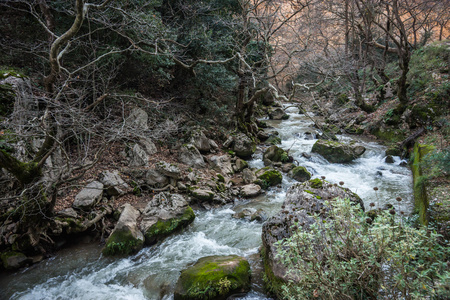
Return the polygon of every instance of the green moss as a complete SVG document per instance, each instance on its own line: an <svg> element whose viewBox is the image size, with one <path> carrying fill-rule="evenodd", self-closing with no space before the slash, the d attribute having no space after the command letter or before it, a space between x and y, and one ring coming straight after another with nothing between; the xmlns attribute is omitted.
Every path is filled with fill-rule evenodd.
<svg viewBox="0 0 450 300"><path fill-rule="evenodd" d="M312 194L314 194L312 191L304 189L306 190L303 190L307 193Z"/></svg>
<svg viewBox="0 0 450 300"><path fill-rule="evenodd" d="M297 166L290 171L291 176L296 180L302 182L309 180L311 177L311 173L308 172L305 167L301 166Z"/></svg>
<svg viewBox="0 0 450 300"><path fill-rule="evenodd" d="M407 136L403 130L399 129L389 129L381 130L380 128L376 128L371 130L371 133L376 136L376 137L388 142L392 142L394 143L399 142L404 140Z"/></svg>
<svg viewBox="0 0 450 300"><path fill-rule="evenodd" d="M64 218L58 217L54 219L57 220L63 223L67 224L67 226L65 229L67 234L80 233L84 231L85 231L86 228L83 225L83 224L82 220L68 217Z"/></svg>
<svg viewBox="0 0 450 300"><path fill-rule="evenodd" d="M226 191L226 187L224 183L220 182L216 184L216 190L219 192L224 192Z"/></svg>
<svg viewBox="0 0 450 300"><path fill-rule="evenodd" d="M267 144L276 145L282 144L281 143L281 138L277 137L278 136L271 135L266 141Z"/></svg>
<svg viewBox="0 0 450 300"><path fill-rule="evenodd" d="M309 180L309 183L312 188L319 189L323 188L323 181L321 179L317 178L315 179Z"/></svg>
<svg viewBox="0 0 450 300"><path fill-rule="evenodd" d="M282 294L282 286L286 284L282 279L274 275L273 271L270 266L268 257L266 249L263 246L261 249L261 256L263 261L264 273L264 278L263 276L264 283L264 287L267 294L271 295L276 296L277 299L284 299L284 298Z"/></svg>
<svg viewBox="0 0 450 300"><path fill-rule="evenodd" d="M194 212L191 207L187 207L186 209L180 217L171 218L166 220L159 220L146 231L144 235L146 244L152 244L159 240L163 239L172 233L177 230L185 227L194 221L195 217Z"/></svg>
<svg viewBox="0 0 450 300"><path fill-rule="evenodd" d="M268 169L262 174L258 176L259 179L265 182L269 185L271 186L275 186L281 183L282 181L282 176L280 172L276 170L272 169Z"/></svg>
<svg viewBox="0 0 450 300"><path fill-rule="evenodd" d="M223 175L218 173L219 174L216 174L217 177L220 182L224 183L225 181L225 179Z"/></svg>
<svg viewBox="0 0 450 300"><path fill-rule="evenodd" d="M129 230L115 230L108 239L104 248L102 251L103 254L108 256L123 255L129 255L135 253L140 250L143 246L143 241L135 238Z"/></svg>

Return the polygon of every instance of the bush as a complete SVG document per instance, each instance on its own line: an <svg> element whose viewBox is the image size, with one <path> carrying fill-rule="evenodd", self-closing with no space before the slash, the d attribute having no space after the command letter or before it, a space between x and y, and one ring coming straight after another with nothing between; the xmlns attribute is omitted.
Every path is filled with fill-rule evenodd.
<svg viewBox="0 0 450 300"><path fill-rule="evenodd" d="M279 242L278 258L287 266L290 277L296 279L283 286L284 297L288 299L307 299L311 298L332 299L444 299L448 292L450 275L445 261L450 251L438 243L439 235L424 228L416 229L395 221L393 216L386 212L381 213L375 220L369 218L348 200L338 200L325 203L330 209L328 218L321 220L318 214L314 216L316 222L310 226L309 230L298 230L290 237ZM294 225L301 228L299 224Z"/></svg>

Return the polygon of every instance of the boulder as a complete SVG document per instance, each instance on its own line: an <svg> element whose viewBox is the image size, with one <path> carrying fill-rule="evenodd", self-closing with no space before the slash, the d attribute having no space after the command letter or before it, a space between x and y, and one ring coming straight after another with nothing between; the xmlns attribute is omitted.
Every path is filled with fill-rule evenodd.
<svg viewBox="0 0 450 300"><path fill-rule="evenodd" d="M182 271L179 279L175 287L174 296L174 300L194 300L201 299L206 300L211 299L220 300L224 300L234 294L241 294L250 291L250 282L251 272L249 263L245 258L234 255L228 256L212 256L201 258L192 266Z"/></svg>
<svg viewBox="0 0 450 300"><path fill-rule="evenodd" d="M366 151L365 147L359 145L353 144L345 144L333 141L323 140L318 140L313 146L311 151L319 154L332 163L346 163L350 162L359 157Z"/></svg>
<svg viewBox="0 0 450 300"><path fill-rule="evenodd" d="M244 159L237 158L233 166L233 170L236 172L240 172L246 168L248 168L248 164L247 161L243 160Z"/></svg>
<svg viewBox="0 0 450 300"><path fill-rule="evenodd" d="M161 240L178 230L187 226L195 220L195 215L192 209L186 200L182 195L166 193L163 192L154 196L152 200L147 205L143 213L143 218L140 227L145 237L145 243L149 245Z"/></svg>
<svg viewBox="0 0 450 300"><path fill-rule="evenodd" d="M243 219L249 221L255 221L262 222L266 220L267 218L263 210L261 209L256 210L255 208L246 208L241 211L235 213L232 217L238 219Z"/></svg>
<svg viewBox="0 0 450 300"><path fill-rule="evenodd" d="M176 164L172 164L164 161L161 161L155 164L155 169L161 174L170 178L176 179L177 180L180 178L181 174L181 172L179 168Z"/></svg>
<svg viewBox="0 0 450 300"><path fill-rule="evenodd" d="M387 155L389 156L386 156L385 161L385 163L393 164L394 163L394 159L391 155Z"/></svg>
<svg viewBox="0 0 450 300"><path fill-rule="evenodd" d="M83 209L89 209L99 202L102 198L104 185L98 181L93 181L84 187L75 197L75 199L72 205L74 208Z"/></svg>
<svg viewBox="0 0 450 300"><path fill-rule="evenodd" d="M140 146L138 144L134 144L134 146L129 150L127 154L129 159L129 166L133 167L142 166L147 166L148 164L149 158L150 158L146 151Z"/></svg>
<svg viewBox="0 0 450 300"><path fill-rule="evenodd" d="M146 130L148 129L148 114L143 110L139 108L134 108L130 113L130 114L126 121L127 125L135 129Z"/></svg>
<svg viewBox="0 0 450 300"><path fill-rule="evenodd" d="M111 171L108 170L101 173L100 177L100 181L104 186L104 188L107 194L111 196L116 196L123 195L129 191L130 190L130 186L121 178L117 170L111 172Z"/></svg>
<svg viewBox="0 0 450 300"><path fill-rule="evenodd" d="M270 218L264 223L262 231L262 240L263 244L261 252L263 259L265 275L267 279L267 287L270 292L282 299L282 285L290 281L295 281L295 278L291 278L288 274L285 265L276 257L277 251L277 242L290 237L294 230L308 230L310 225L314 223L315 219L311 215L316 213L321 215L321 218L326 218L328 209L325 205L325 201L331 201L336 197L349 199L364 210L364 206L360 197L348 189L332 184L320 179L314 179L303 183L299 183L292 186L288 189L285 200L282 206L282 211ZM299 225L299 229L294 227L295 223Z"/></svg>
<svg viewBox="0 0 450 300"><path fill-rule="evenodd" d="M5 252L0 255L1 260L3 264L3 267L8 270L15 270L23 267L32 262L32 259L27 257L22 253L13 251L8 251L10 252Z"/></svg>
<svg viewBox="0 0 450 300"><path fill-rule="evenodd" d="M146 172L145 178L145 182L152 187L161 188L169 184L169 178L166 176L162 174L155 169L151 169Z"/></svg>
<svg viewBox="0 0 450 300"><path fill-rule="evenodd" d="M270 136L271 135L267 132L263 130L261 130L257 132L257 138L261 141L266 141Z"/></svg>
<svg viewBox="0 0 450 300"><path fill-rule="evenodd" d="M200 152L205 153L209 152L211 148L211 144L210 141L201 130L196 130L192 132L190 142L193 146L197 148Z"/></svg>
<svg viewBox="0 0 450 300"><path fill-rule="evenodd" d="M281 162L285 163L290 161L290 157L286 151L274 145L273 145L266 150L263 155L263 159L264 163L265 166L269 166L273 164L275 162Z"/></svg>
<svg viewBox="0 0 450 300"><path fill-rule="evenodd" d="M234 140L232 149L236 154L239 157L245 159L250 157L255 153L256 149L256 143L246 135L242 133L239 133L234 137L233 141Z"/></svg>
<svg viewBox="0 0 450 300"><path fill-rule="evenodd" d="M261 188L259 185L255 184L251 183L253 184L250 184L242 186L240 193L242 197L248 198L255 197L261 194Z"/></svg>
<svg viewBox="0 0 450 300"><path fill-rule="evenodd" d="M251 169L247 168L242 171L242 178L244 182L245 183L247 184L255 182L257 179L256 175L255 174Z"/></svg>
<svg viewBox="0 0 450 300"><path fill-rule="evenodd" d="M210 163L213 169L220 173L224 175L230 175L234 173L231 161L231 157L228 155L223 155L219 156L215 155L209 158Z"/></svg>
<svg viewBox="0 0 450 300"><path fill-rule="evenodd" d="M285 120L289 118L289 115L285 113L285 111L281 108L275 108L275 109L269 112L269 118L275 120Z"/></svg>
<svg viewBox="0 0 450 300"><path fill-rule="evenodd" d="M215 193L210 190L204 189L196 189L192 190L192 196L196 199L200 201L210 201L214 199Z"/></svg>
<svg viewBox="0 0 450 300"><path fill-rule="evenodd" d="M144 236L138 227L137 220L140 216L140 212L128 203L125 206L115 227L108 239L102 252L103 254L108 256L119 255L128 255L136 253L143 248L144 240Z"/></svg>
<svg viewBox="0 0 450 300"><path fill-rule="evenodd" d="M281 183L282 181L282 176L280 172L274 169L269 167L264 167L266 168L259 169L255 174L258 179L257 182L262 188L267 188L271 186L275 186Z"/></svg>
<svg viewBox="0 0 450 300"><path fill-rule="evenodd" d="M153 155L157 153L158 151L156 145L148 138L141 138L139 141L140 145L141 144L148 155Z"/></svg>
<svg viewBox="0 0 450 300"><path fill-rule="evenodd" d="M294 179L300 182L304 182L311 179L311 173L308 172L305 167L301 166L300 166L293 168L289 173L289 175Z"/></svg>
<svg viewBox="0 0 450 300"><path fill-rule="evenodd" d="M187 144L182 146L179 153L179 161L182 163L195 168L204 168L206 165L204 160L203 157L200 152L195 146L191 144Z"/></svg>
<svg viewBox="0 0 450 300"><path fill-rule="evenodd" d="M281 140L282 139L277 136L272 134L271 134L265 142L265 144L272 145L278 145L282 143Z"/></svg>

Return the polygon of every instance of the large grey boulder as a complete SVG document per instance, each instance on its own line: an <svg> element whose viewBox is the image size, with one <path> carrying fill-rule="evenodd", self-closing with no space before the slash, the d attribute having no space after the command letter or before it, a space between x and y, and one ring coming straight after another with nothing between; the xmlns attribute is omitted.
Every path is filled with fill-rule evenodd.
<svg viewBox="0 0 450 300"><path fill-rule="evenodd" d="M195 218L195 214L184 197L178 194L160 193L153 197L153 198L147 205L143 213L143 219L140 226L145 238L145 243L150 245L161 240L176 231L192 223Z"/></svg>
<svg viewBox="0 0 450 300"><path fill-rule="evenodd" d="M190 145L191 144L197 148L200 152L205 153L209 152L211 148L211 144L210 139L208 139L204 133L204 132L199 129L196 130L191 133Z"/></svg>
<svg viewBox="0 0 450 300"><path fill-rule="evenodd" d="M234 255L228 256L212 256L201 258L192 266L182 271L179 279L176 285L174 293L174 300L195 300L200 299L207 300L211 299L220 300L230 299L231 295L245 293L250 290L250 284L251 274L250 265L245 258Z"/></svg>
<svg viewBox="0 0 450 300"><path fill-rule="evenodd" d="M3 267L7 270L15 270L23 267L32 262L32 259L25 256L23 253L10 251L11 252L7 252L1 253L0 258L3 264Z"/></svg>
<svg viewBox="0 0 450 300"><path fill-rule="evenodd" d="M262 190L260 186L252 183L253 184L250 184L242 186L240 193L242 197L248 198L255 197L261 194L261 190Z"/></svg>
<svg viewBox="0 0 450 300"><path fill-rule="evenodd" d="M157 153L158 151L156 146L152 141L151 139L147 138L140 138L139 143L141 144L148 155L152 155Z"/></svg>
<svg viewBox="0 0 450 300"><path fill-rule="evenodd" d="M75 200L72 205L74 208L83 209L89 209L99 202L102 198L104 185L98 181L93 181L87 185L75 196Z"/></svg>
<svg viewBox="0 0 450 300"><path fill-rule="evenodd" d="M267 218L265 212L261 209L249 208L245 208L233 214L232 217L238 219L243 219L249 221L256 221L261 222L266 220Z"/></svg>
<svg viewBox="0 0 450 300"><path fill-rule="evenodd" d="M366 151L365 147L355 144L344 144L339 142L327 140L318 140L313 146L311 151L319 154L332 163L346 163L350 162L359 157Z"/></svg>
<svg viewBox="0 0 450 300"><path fill-rule="evenodd" d="M134 146L128 151L129 165L129 166L134 167L143 166L147 166L148 164L149 158L150 158L146 151L140 146L138 144L134 144Z"/></svg>
<svg viewBox="0 0 450 300"><path fill-rule="evenodd" d="M330 209L325 206L325 201L329 201L338 197L343 199L347 198L364 210L363 202L359 196L346 188L331 184L323 180L318 179L314 179L303 183L299 183L292 186L288 189L285 200L282 206L282 211L270 218L264 223L262 231L262 255L264 263L264 270L271 292L282 298L282 285L287 282L296 280L288 275L286 267L276 256L278 247L277 242L285 238L289 238L293 234L294 230L309 230L309 226L316 221L311 214L319 213L322 219L327 218L327 211ZM294 228L295 223L300 225L298 229ZM319 257L322 254L318 253Z"/></svg>
<svg viewBox="0 0 450 300"><path fill-rule="evenodd" d="M289 115L285 113L285 111L281 108L275 108L275 109L269 112L269 118L275 120L285 120L289 118Z"/></svg>
<svg viewBox="0 0 450 300"><path fill-rule="evenodd" d="M202 155L201 154L197 148L191 144L187 144L182 146L179 153L179 161L182 163L195 168L204 168L206 165Z"/></svg>
<svg viewBox="0 0 450 300"><path fill-rule="evenodd" d="M195 189L191 191L193 197L198 200L202 202L205 202L212 201L215 195L216 194L212 191L208 189Z"/></svg>
<svg viewBox="0 0 450 300"><path fill-rule="evenodd" d="M137 221L140 216L140 212L128 203L124 207L124 208L114 229L107 241L103 250L102 253L109 256L116 255L129 255L137 252L143 248L144 240L144 236L138 227Z"/></svg>
<svg viewBox="0 0 450 300"><path fill-rule="evenodd" d="M230 175L234 173L230 155L223 155L219 156L215 155L209 158L210 163L214 170L218 171L219 172L224 175Z"/></svg>
<svg viewBox="0 0 450 300"><path fill-rule="evenodd" d="M233 144L232 149L236 154L238 156L245 159L250 157L255 153L256 149L256 143L250 138L246 135L242 133L239 133L233 137Z"/></svg>
<svg viewBox="0 0 450 300"><path fill-rule="evenodd" d="M304 182L311 179L311 173L309 173L305 167L301 166L298 166L289 171L289 175L294 179L300 182Z"/></svg>
<svg viewBox="0 0 450 300"><path fill-rule="evenodd" d="M161 174L166 176L170 178L177 179L177 180L180 178L181 174L181 172L178 166L179 165L169 163L164 161L159 161L161 162L156 163L155 167L157 171Z"/></svg>
<svg viewBox="0 0 450 300"><path fill-rule="evenodd" d="M151 169L149 170L148 170L145 176L145 183L153 187L160 188L164 187L165 186L170 183L169 178L166 176L162 174L155 169Z"/></svg>
<svg viewBox="0 0 450 300"><path fill-rule="evenodd" d="M257 179L257 178L254 171L249 168L247 168L242 171L242 176L244 183L248 184L251 183L255 182Z"/></svg>
<svg viewBox="0 0 450 300"><path fill-rule="evenodd" d="M143 110L139 108L133 108L128 117L126 121L126 124L131 127L136 128L134 129L147 130L148 128L148 114Z"/></svg>
<svg viewBox="0 0 450 300"><path fill-rule="evenodd" d="M130 187L120 176L118 171L117 170L113 171L105 170L100 176L100 181L104 186L104 188L107 194L111 196L116 196L123 195L128 192L130 191Z"/></svg>

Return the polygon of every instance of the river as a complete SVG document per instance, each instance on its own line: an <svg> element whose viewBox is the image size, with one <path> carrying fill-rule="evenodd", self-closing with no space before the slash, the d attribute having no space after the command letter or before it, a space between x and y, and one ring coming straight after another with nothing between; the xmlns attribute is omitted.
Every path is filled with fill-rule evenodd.
<svg viewBox="0 0 450 300"><path fill-rule="evenodd" d="M262 287L261 263L258 253L261 242L261 223L244 221L231 218L233 213L246 207L261 208L269 216L274 214L281 206L288 187L295 182L284 175L281 187L274 188L258 198L250 200L236 199L235 204L208 211L196 210L196 219L187 229L166 239L161 243L154 246L145 248L135 255L127 258L106 258L101 255L101 247L97 244L80 245L60 251L53 257L23 270L0 278L0 299L28 299L32 300L45 299L84 299L106 300L121 299L173 299L173 289L181 270L204 256L236 254L247 258L252 266L253 278L252 291L241 299L271 299L264 295ZM411 171L399 165L400 157L394 157L394 164L388 164L384 162L385 147L367 140L356 140L367 148L362 157L349 164L331 164L319 156L312 154L310 158L303 157L302 152L309 153L316 139L305 139L308 132L314 132L311 120L304 115L298 114L296 108L287 108L290 119L281 121L265 120L269 125L279 132L282 143L281 147L289 152L300 165L304 166L313 174L313 178L323 176L332 183L343 181L344 185L359 195L364 201L366 209L371 201L380 207L387 203L393 203L398 208L395 198L399 196L403 199L400 209L409 215L412 210L413 204ZM250 167L259 168L263 167L262 152L258 151L249 163ZM343 135L338 138L347 141L356 137Z"/></svg>

